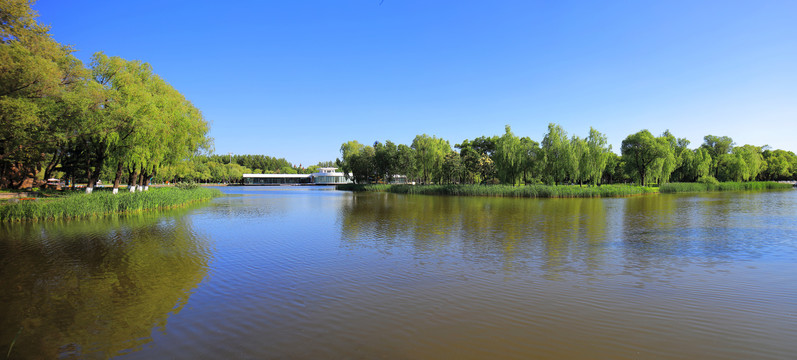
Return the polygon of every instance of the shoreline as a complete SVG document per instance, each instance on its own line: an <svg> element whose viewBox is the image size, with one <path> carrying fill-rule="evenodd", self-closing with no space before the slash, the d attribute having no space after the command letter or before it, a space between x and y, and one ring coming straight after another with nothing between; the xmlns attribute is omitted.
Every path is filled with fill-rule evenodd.
<svg viewBox="0 0 797 360"><path fill-rule="evenodd" d="M98 191L91 194L76 193L50 198L41 198L31 201L22 201L0 205L0 222L46 221L66 219L79 219L174 208L185 206L190 204L209 200L222 195L220 191L206 188L182 189L175 187L164 187L142 192L131 193L126 191L113 194L109 191Z"/></svg>
<svg viewBox="0 0 797 360"><path fill-rule="evenodd" d="M596 186L564 185L524 185L520 186L502 185L397 185L375 184L353 184L337 185L336 190L358 192L386 192L400 194L459 196L511 197L522 198L615 198L652 194L688 193L740 191L786 190L793 188L791 184L786 184L774 182L748 182L744 183L726 182L715 185L711 185L696 183L671 183L658 187L627 185L604 185Z"/></svg>

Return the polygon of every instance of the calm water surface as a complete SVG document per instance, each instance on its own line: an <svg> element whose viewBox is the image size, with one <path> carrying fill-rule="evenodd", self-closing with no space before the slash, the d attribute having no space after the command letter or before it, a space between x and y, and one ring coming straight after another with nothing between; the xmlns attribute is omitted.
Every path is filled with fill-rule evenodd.
<svg viewBox="0 0 797 360"><path fill-rule="evenodd" d="M341 192L317 187L222 188L229 196L183 210L100 220L0 225L0 355L13 359L92 358L149 359L291 358L482 359L486 358L729 359L790 359L797 353L797 191L649 196L615 199L538 199L465 198Z"/></svg>

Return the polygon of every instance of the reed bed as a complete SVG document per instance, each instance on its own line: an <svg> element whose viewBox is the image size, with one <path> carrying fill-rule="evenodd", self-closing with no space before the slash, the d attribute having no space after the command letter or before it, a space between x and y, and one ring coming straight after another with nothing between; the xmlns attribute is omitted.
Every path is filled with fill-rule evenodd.
<svg viewBox="0 0 797 360"><path fill-rule="evenodd" d="M660 186L660 193L673 193L696 192L731 191L749 191L772 190L783 190L792 188L792 184L772 182L723 182L716 184L694 183L670 183Z"/></svg>
<svg viewBox="0 0 797 360"><path fill-rule="evenodd" d="M582 198L605 197L624 197L658 192L657 188L625 185L580 186L576 185L562 185L558 186L544 185L513 186L507 185L390 185L376 184L370 185L350 184L336 186L338 190L386 192L406 194L465 196L516 197L535 198Z"/></svg>
<svg viewBox="0 0 797 360"><path fill-rule="evenodd" d="M86 218L97 217L106 215L177 207L200 201L205 201L221 195L220 191L216 189L199 188L186 190L175 188L153 188L144 192L121 192L115 195L108 191L101 191L90 194L76 193L56 198L21 201L0 206L0 221L25 221Z"/></svg>

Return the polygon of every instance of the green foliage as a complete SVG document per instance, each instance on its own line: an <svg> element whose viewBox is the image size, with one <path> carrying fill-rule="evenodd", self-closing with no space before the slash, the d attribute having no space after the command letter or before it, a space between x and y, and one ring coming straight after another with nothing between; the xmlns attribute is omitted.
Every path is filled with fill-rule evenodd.
<svg viewBox="0 0 797 360"><path fill-rule="evenodd" d="M700 146L707 150L712 160L710 172L716 177L718 176L720 158L722 155L730 153L733 147L734 143L730 137L722 136L706 135L704 138L704 143Z"/></svg>
<svg viewBox="0 0 797 360"><path fill-rule="evenodd" d="M707 175L708 176L703 176L697 179L697 183L707 185L711 185L715 186L719 185L719 181L715 178L713 176Z"/></svg>
<svg viewBox="0 0 797 360"><path fill-rule="evenodd" d="M593 185L597 185L600 181L608 162L611 152L611 146L607 146L607 137L603 134L591 127L589 135L586 140L586 148L582 157L579 163L583 177Z"/></svg>
<svg viewBox="0 0 797 360"><path fill-rule="evenodd" d="M579 198L602 197L618 197L631 196L657 192L657 188L622 185L605 185L597 187L539 185L516 186L506 185L383 185L359 185L348 184L336 186L338 190L389 192L403 194L439 195L462 196L483 196L537 198Z"/></svg>
<svg viewBox="0 0 797 360"><path fill-rule="evenodd" d="M184 190L189 190L196 189L200 187L199 183L193 182L194 181L191 181L187 182L178 182L174 183L174 186L179 189Z"/></svg>
<svg viewBox="0 0 797 360"><path fill-rule="evenodd" d="M411 146L415 151L416 160L421 182L426 184L434 182L438 182L443 178L442 167L446 154L450 153L452 150L448 141L434 136L429 136L425 134L415 136Z"/></svg>
<svg viewBox="0 0 797 360"><path fill-rule="evenodd" d="M0 187L20 187L24 178L41 178L39 171L44 170L44 178L50 178L55 171L63 172L67 177L85 180L91 188L102 173L114 175L116 184L121 177L123 168L128 168L130 173L142 175L135 180L143 184L162 167L180 162L202 149L209 147L208 125L199 111L177 91L153 72L151 66L141 61L130 61L117 57L108 57L101 52L95 53L88 69L72 54L73 50L54 41L46 28L37 23L29 1L3 1L0 25L0 168Z"/></svg>
<svg viewBox="0 0 797 360"><path fill-rule="evenodd" d="M548 132L544 137L541 143L541 148L544 154L544 159L545 167L543 172L545 177L545 182L551 184L562 183L566 181L572 170L576 159L572 151L567 134L559 125L551 123L548 126Z"/></svg>
<svg viewBox="0 0 797 360"><path fill-rule="evenodd" d="M759 177L765 180L797 180L797 156L793 152L789 152L782 150L766 150L762 153L765 163L764 168Z"/></svg>
<svg viewBox="0 0 797 360"><path fill-rule="evenodd" d="M20 221L87 218L102 216L111 214L161 209L179 206L199 201L204 201L222 195L217 189L195 188L187 190L176 188L157 188L142 192L121 192L115 195L108 191L101 191L90 194L76 193L59 198L51 199L40 199L7 204L0 206L0 221Z"/></svg>
<svg viewBox="0 0 797 360"><path fill-rule="evenodd" d="M670 183L660 186L660 193L706 192L709 191L750 191L773 190L785 190L792 189L792 185L787 183L767 182L718 182L712 177L703 177L703 182L691 183Z"/></svg>
<svg viewBox="0 0 797 360"><path fill-rule="evenodd" d="M667 150L663 143L655 138L648 130L643 130L628 136L622 143L621 148L621 152L626 164L628 173L631 174L643 185L650 183L649 175L656 175L656 162L661 160L667 156Z"/></svg>
<svg viewBox="0 0 797 360"><path fill-rule="evenodd" d="M498 177L502 183L514 185L519 182L519 178L522 173L524 160L523 148L520 139L512 133L509 124L505 128L505 134L496 140L496 149L493 158L496 168Z"/></svg>

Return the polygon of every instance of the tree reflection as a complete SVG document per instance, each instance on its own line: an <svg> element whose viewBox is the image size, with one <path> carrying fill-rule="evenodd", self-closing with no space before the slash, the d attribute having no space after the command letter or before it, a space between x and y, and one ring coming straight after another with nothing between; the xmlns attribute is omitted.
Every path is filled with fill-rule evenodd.
<svg viewBox="0 0 797 360"><path fill-rule="evenodd" d="M150 341L153 329L163 330L169 315L178 313L186 303L192 291L206 275L210 255L206 243L194 233L179 211L167 214L149 214L91 221L33 224L3 224L0 233L3 239L0 244L0 348L5 355L13 343L9 358L105 358L135 350Z"/></svg>
<svg viewBox="0 0 797 360"><path fill-rule="evenodd" d="M504 270L510 272L519 270L533 261L554 279L557 273L564 270L596 269L605 250L607 223L603 199L529 199L469 197L413 196L378 193L356 194L342 209L342 236L345 244L372 247L388 252L396 248L411 249L416 255L431 252L458 252L470 261L500 261Z"/></svg>

